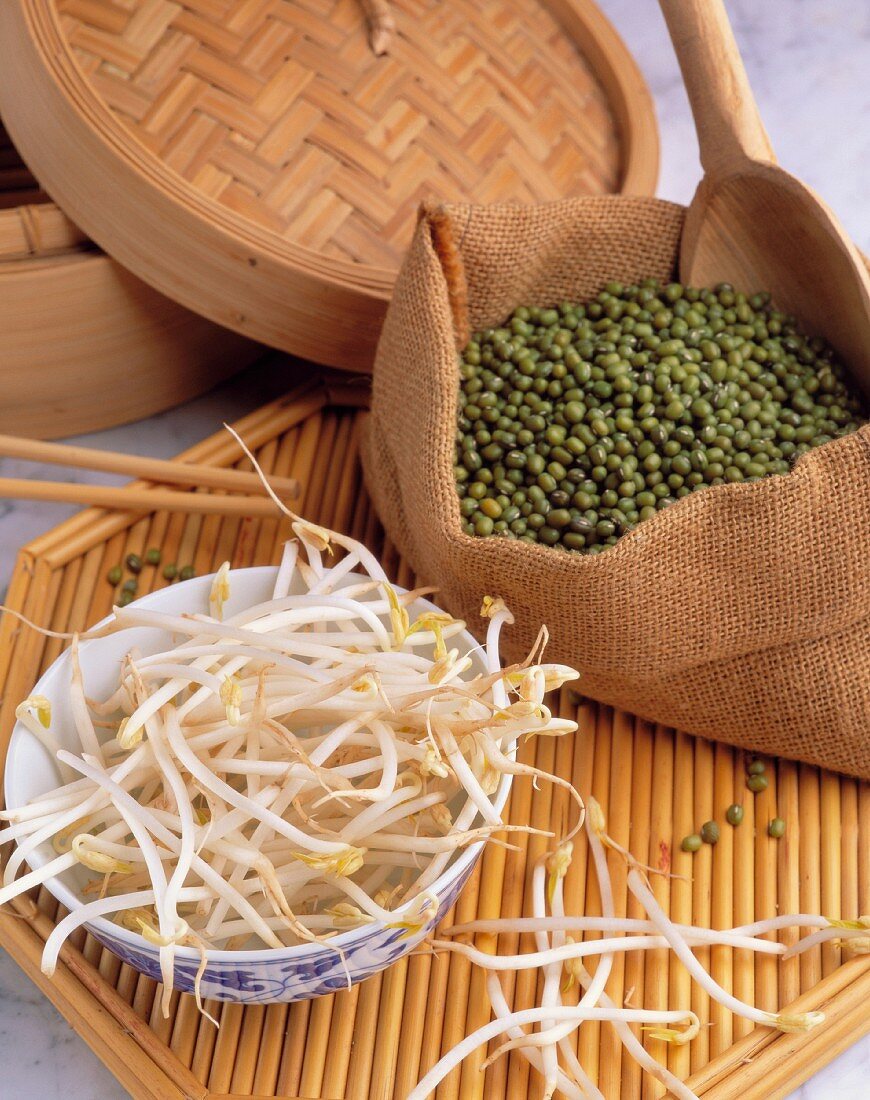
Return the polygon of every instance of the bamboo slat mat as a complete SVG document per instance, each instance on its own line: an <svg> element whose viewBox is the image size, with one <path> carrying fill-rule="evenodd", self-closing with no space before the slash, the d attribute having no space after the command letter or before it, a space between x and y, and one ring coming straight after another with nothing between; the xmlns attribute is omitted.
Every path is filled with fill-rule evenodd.
<svg viewBox="0 0 870 1100"><path fill-rule="evenodd" d="M53 981L38 972L42 943L58 916L56 904L44 891L17 905L18 915L0 914L0 941L134 1097L144 1100L233 1100L272 1096L349 1100L400 1100L443 1051L490 1017L482 975L457 956L414 955L350 991L292 1005L211 1007L221 1021L220 1031L199 1017L192 999L175 995L169 1019L159 1016L155 983L133 972L82 932L67 946ZM653 877L657 898L677 921L729 925L800 910L847 918L870 910L870 785L786 761L768 765L771 787L754 799L745 792L742 754L583 700L576 707L566 691L560 703L565 714L577 714L581 731L575 738L545 739L523 752L540 767L565 775L604 806L612 835L644 861L673 871L676 877ZM614 1000L658 1008L691 1006L705 1025L690 1046L668 1050L648 1039L649 1048L707 1100L777 1100L870 1029L870 966L866 959L844 960L838 947L831 943L788 962L718 947L697 953L719 983L768 1010L791 1003L826 1011L826 1023L804 1036L754 1029L690 988L685 972L664 950L617 959L608 988ZM164 561L192 562L201 574L228 558L235 567L276 562L289 529L282 520L244 520L160 514L138 518L86 510L21 550L6 600L8 605L57 630L82 629L108 612L113 594L104 573L127 553L160 545ZM304 489L299 508L312 520L350 532L382 556L388 572L401 584L413 584L412 574L385 539L363 489L357 455L364 414L353 385L333 390L314 380L237 425L267 471L298 477ZM456 905L455 920L523 912L528 869L547 841L516 834L517 853L491 846ZM5 617L0 625L0 755L4 754L17 703L61 648ZM609 1100L652 1100L663 1091L627 1060L606 1025L585 1024L579 1038L580 1059ZM439 1087L438 1100L534 1100L542 1095L541 1080L514 1054L480 1074L481 1051ZM517 778L511 795L511 819L560 828L569 811L564 792ZM681 837L743 797L747 815L737 830L723 824L720 843L691 857L678 850ZM568 912L596 914L600 903L584 844L579 840L565 890ZM218 434L185 453L190 460L226 465L239 453L225 434ZM624 865L612 858L616 907L631 917L641 915L627 895ZM529 1005L535 993L532 976L521 972L506 990L516 1007ZM788 833L779 843L767 837L764 825L776 812L788 821ZM139 580L143 591L165 584L157 569L145 566ZM503 949L516 949L516 936L504 936Z"/></svg>

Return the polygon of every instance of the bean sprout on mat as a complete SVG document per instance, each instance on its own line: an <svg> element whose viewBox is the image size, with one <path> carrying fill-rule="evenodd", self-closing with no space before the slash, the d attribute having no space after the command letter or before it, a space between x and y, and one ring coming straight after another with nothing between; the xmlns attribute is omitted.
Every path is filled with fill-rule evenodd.
<svg viewBox="0 0 870 1100"><path fill-rule="evenodd" d="M534 949L508 955L479 951L465 941L432 940L434 950L456 953L486 970L488 994L495 1018L462 1041L428 1071L407 1100L424 1100L468 1054L493 1038L508 1037L482 1062L481 1069L514 1049L545 1077L543 1097L603 1098L576 1055L576 1033L586 1021L597 1020L612 1024L627 1054L680 1100L698 1100L697 1095L647 1051L632 1024L638 1024L652 1039L677 1044L689 1043L699 1031L701 1021L689 1010L651 1010L617 1005L605 990L615 953L669 947L710 998L757 1023L788 1032L806 1031L824 1020L822 1012L764 1012L740 1000L716 983L693 953L695 948L715 944L788 958L829 939L839 939L856 953L870 952L870 916L852 920L832 920L808 914L783 915L728 930L714 930L673 923L658 904L646 880L643 865L607 835L601 807L593 799L587 800L586 833L601 898L602 916L566 915L562 885L573 855L573 843L567 839L536 863L531 872L532 916L477 920L446 928L442 934L452 936L534 933ZM542 970L540 1005L511 1011L499 979L500 972ZM607 852L628 864L627 887L646 912L646 919L616 918ZM814 930L791 947L764 937L789 927ZM595 956L600 959L594 976L584 967L584 959ZM574 935L603 932L604 938L576 942ZM578 985L582 992L579 1003L569 995Z"/></svg>

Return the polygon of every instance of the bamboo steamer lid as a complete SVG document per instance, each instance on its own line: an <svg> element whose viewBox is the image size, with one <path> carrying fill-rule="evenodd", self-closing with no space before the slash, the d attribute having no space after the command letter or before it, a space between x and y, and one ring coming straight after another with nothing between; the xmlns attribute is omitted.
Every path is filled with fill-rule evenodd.
<svg viewBox="0 0 870 1100"><path fill-rule="evenodd" d="M396 29L386 56L374 56L357 0L5 0L0 5L0 106L23 154L63 209L103 248L142 279L192 310L265 343L338 368L369 369L383 313L422 198L531 203L583 192L652 192L657 174L658 140L650 98L631 56L592 0L392 0Z"/></svg>
<svg viewBox="0 0 870 1100"><path fill-rule="evenodd" d="M0 124L0 432L48 438L97 430L155 413L205 391L257 357L257 345L224 330L152 289L103 253L53 204L25 165Z"/></svg>

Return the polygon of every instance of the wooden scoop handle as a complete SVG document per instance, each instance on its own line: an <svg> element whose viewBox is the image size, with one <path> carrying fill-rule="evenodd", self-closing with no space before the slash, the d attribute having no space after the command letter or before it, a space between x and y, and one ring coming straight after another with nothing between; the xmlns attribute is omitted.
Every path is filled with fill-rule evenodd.
<svg viewBox="0 0 870 1100"><path fill-rule="evenodd" d="M726 177L747 160L775 161L730 24L723 0L659 0L678 59L695 121L703 167L707 177Z"/></svg>

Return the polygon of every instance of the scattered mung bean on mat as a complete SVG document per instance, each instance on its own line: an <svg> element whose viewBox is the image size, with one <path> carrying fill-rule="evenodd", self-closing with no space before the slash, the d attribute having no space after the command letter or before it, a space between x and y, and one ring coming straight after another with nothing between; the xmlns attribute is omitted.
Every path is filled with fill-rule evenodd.
<svg viewBox="0 0 870 1100"><path fill-rule="evenodd" d="M456 475L464 531L477 536L496 535L586 553L599 553L640 522L696 489L787 473L793 461L811 448L858 429L864 417L861 401L830 347L822 339L803 336L789 317L771 307L767 294L743 295L724 283L709 291L647 280L634 287L611 282L592 302L547 308L518 307L502 327L476 333L462 353Z"/></svg>

